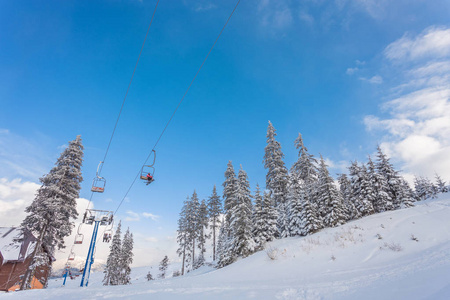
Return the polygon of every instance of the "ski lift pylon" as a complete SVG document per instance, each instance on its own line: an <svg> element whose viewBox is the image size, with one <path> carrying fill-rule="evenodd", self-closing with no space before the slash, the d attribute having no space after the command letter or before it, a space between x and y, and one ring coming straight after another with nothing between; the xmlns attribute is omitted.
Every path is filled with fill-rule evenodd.
<svg viewBox="0 0 450 300"><path fill-rule="evenodd" d="M104 193L106 182L105 178L101 177L100 174L102 168L103 162L104 161L100 161L96 172L96 176L93 180L91 191L94 192Z"/></svg>

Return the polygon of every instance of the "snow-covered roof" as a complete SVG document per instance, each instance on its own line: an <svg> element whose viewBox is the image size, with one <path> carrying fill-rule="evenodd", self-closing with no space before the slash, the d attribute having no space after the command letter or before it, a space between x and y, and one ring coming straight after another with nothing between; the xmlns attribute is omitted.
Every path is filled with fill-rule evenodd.
<svg viewBox="0 0 450 300"><path fill-rule="evenodd" d="M13 241L16 239L21 237L22 233L19 228L11 227L0 227L0 254L3 258L3 263L14 261L23 261L34 249L36 239L30 234L22 243Z"/></svg>

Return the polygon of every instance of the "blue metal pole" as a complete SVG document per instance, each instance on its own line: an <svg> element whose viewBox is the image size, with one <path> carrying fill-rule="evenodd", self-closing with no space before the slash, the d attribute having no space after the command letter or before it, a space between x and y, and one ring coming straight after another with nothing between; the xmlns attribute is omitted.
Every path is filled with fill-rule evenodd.
<svg viewBox="0 0 450 300"><path fill-rule="evenodd" d="M84 283L84 281L87 269L88 269L90 256L91 256L91 252L93 251L93 245L95 244L95 240L96 236L94 234L96 226L98 226L98 222L95 222L94 231L92 236L90 245L88 253L86 260L85 266L83 272L83 274L81 282L80 287L83 287Z"/></svg>
<svg viewBox="0 0 450 300"><path fill-rule="evenodd" d="M68 269L66 267L66 273L65 271L64 277L63 286L65 286L66 281L68 273Z"/></svg>
<svg viewBox="0 0 450 300"><path fill-rule="evenodd" d="M93 245L91 253L90 261L89 265L88 270L86 281L86 282L85 286L87 287L88 285L90 274L91 267L94 261L95 246L96 242L96 238L98 233L98 229L100 222L101 221L96 221L95 227L94 228L94 232L93 236L95 236L94 240L92 241L94 242Z"/></svg>

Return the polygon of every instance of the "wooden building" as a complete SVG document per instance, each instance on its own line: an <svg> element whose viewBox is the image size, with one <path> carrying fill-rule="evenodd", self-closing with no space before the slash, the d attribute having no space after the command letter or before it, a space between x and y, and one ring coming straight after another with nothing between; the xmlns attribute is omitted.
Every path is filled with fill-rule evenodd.
<svg viewBox="0 0 450 300"><path fill-rule="evenodd" d="M22 234L18 227L0 227L0 291L14 291L19 289L23 276L31 262L31 256L35 248L37 239L33 235L31 232L26 232L22 242L14 241L18 238L22 238ZM46 261L48 258L48 263L37 268L32 279L31 284L31 289L40 289L46 286L46 285L50 271L51 264L54 260L43 247L41 253L45 253Z"/></svg>

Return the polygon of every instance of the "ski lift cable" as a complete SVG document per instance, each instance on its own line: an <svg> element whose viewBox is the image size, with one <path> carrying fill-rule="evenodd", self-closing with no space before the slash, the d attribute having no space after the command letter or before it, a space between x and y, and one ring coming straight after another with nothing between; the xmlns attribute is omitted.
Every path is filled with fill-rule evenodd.
<svg viewBox="0 0 450 300"><path fill-rule="evenodd" d="M142 52L152 24L160 0L157 0L151 19L141 48L135 66L129 83L117 118L110 138L104 157L102 161L97 170L96 176L99 177L110 148L119 120L121 116L126 99L131 86L132 81L134 77ZM94 193L92 192L86 208L86 210L89 209L92 199Z"/></svg>
<svg viewBox="0 0 450 300"><path fill-rule="evenodd" d="M230 20L238 6L241 0L238 0L234 8L228 18L214 42L199 68L182 97L171 116L162 131L153 147L149 153L144 163L144 165L146 164L165 132L183 101L198 75L205 63L216 44L221 35L225 29ZM140 171L136 176L119 204L113 215L115 215L119 209L133 186L140 175Z"/></svg>
<svg viewBox="0 0 450 300"><path fill-rule="evenodd" d="M141 47L140 52L135 65L133 72L126 91L122 104L111 135L106 151L104 157L102 161L105 162L107 156L118 124L120 117L130 89L139 61L150 29L157 9L160 0L157 0L147 31L143 42ZM99 170L99 175L102 171L103 163Z"/></svg>

